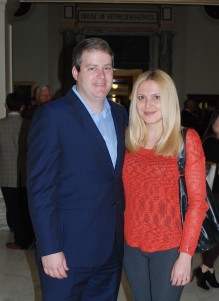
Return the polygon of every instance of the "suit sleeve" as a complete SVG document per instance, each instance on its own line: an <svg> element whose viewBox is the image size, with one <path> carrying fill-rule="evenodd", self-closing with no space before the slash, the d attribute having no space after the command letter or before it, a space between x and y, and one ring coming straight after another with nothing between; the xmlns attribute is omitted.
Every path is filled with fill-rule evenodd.
<svg viewBox="0 0 219 301"><path fill-rule="evenodd" d="M41 106L34 115L28 139L27 173L27 183L29 206L32 221L35 232L38 256L42 256L56 253L61 251L57 218L56 203L56 189L58 170L59 159L60 153L58 131L56 122L51 110L45 106Z"/></svg>

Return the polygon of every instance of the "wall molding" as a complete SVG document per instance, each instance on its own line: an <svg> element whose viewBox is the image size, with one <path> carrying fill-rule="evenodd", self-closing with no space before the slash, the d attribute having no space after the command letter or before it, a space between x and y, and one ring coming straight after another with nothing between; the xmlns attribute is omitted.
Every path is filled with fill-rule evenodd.
<svg viewBox="0 0 219 301"><path fill-rule="evenodd" d="M142 3L151 4L179 4L198 5L219 5L219 0L172 0L161 0L157 1L155 0L138 0L138 4ZM64 0L63 3L105 3L103 4L110 3L132 3L136 4L136 0L123 0L117 1L119 0L84 0L86 1L80 0ZM43 2L47 3L50 2L54 2L52 3L59 2L60 4L60 0L20 0L20 2L37 2L41 3ZM11 0L7 0L9 1Z"/></svg>

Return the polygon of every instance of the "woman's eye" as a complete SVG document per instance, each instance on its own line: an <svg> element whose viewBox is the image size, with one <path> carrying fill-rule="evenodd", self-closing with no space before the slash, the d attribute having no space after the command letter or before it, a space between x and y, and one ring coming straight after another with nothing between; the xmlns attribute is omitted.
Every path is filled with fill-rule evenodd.
<svg viewBox="0 0 219 301"><path fill-rule="evenodd" d="M136 97L138 98L136 99L140 100L144 100L144 96L142 95L140 95Z"/></svg>
<svg viewBox="0 0 219 301"><path fill-rule="evenodd" d="M153 99L156 100L160 100L160 95L154 95Z"/></svg>

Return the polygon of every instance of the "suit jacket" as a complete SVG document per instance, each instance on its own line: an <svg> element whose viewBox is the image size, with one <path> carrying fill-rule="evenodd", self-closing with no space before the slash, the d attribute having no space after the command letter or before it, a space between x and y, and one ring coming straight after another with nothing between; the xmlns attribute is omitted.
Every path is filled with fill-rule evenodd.
<svg viewBox="0 0 219 301"><path fill-rule="evenodd" d="M19 145L18 143L22 121L20 114L10 115L0 120L0 187L20 187L20 168L22 167L19 163L18 157L19 149Z"/></svg>
<svg viewBox="0 0 219 301"><path fill-rule="evenodd" d="M38 256L41 256L63 251L70 266L95 266L100 265L106 261L110 255L115 239L115 234L120 254L123 252L123 223L124 195L122 181L122 170L125 148L125 128L127 124L127 113L123 106L110 102L118 142L117 151L117 161L114 169L106 144L94 122L84 106L71 89L68 94L60 99L55 100L39 108L35 114L32 122L29 136L27 170L27 183L30 211L35 232Z"/></svg>
<svg viewBox="0 0 219 301"><path fill-rule="evenodd" d="M192 128L196 130L199 134L200 136L200 126L198 120L198 118L192 114L192 112L186 109L183 109L181 113L181 125L188 128Z"/></svg>

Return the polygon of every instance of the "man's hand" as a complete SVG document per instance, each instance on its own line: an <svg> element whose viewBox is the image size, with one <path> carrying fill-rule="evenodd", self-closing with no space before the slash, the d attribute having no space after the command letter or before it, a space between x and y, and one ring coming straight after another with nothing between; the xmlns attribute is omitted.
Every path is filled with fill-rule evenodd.
<svg viewBox="0 0 219 301"><path fill-rule="evenodd" d="M67 278L67 271L69 270L67 266L66 260L64 254L61 252L57 253L55 253L50 255L44 256L42 256L42 263L44 270L45 273L51 277L60 279Z"/></svg>

